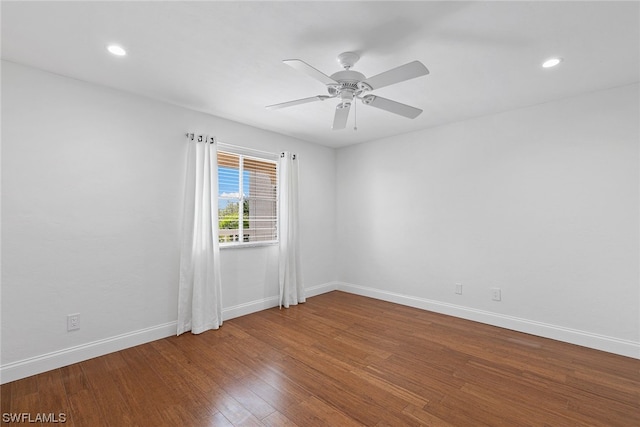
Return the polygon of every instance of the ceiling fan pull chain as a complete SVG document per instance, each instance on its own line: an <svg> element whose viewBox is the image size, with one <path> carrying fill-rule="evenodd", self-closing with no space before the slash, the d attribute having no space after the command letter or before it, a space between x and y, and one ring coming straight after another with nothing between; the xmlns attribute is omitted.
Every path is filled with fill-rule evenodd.
<svg viewBox="0 0 640 427"><path fill-rule="evenodd" d="M354 109L354 131L357 131L357 102L355 102L353 103Z"/></svg>

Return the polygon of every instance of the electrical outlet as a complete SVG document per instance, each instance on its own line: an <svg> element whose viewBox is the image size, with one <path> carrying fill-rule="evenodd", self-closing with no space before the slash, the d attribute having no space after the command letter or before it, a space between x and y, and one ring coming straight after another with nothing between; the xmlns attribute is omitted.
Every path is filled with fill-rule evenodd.
<svg viewBox="0 0 640 427"><path fill-rule="evenodd" d="M462 294L462 284L460 283L455 283L455 293L458 294Z"/></svg>
<svg viewBox="0 0 640 427"><path fill-rule="evenodd" d="M67 331L77 330L80 329L79 318L80 314L78 313L74 313L76 314L69 314L67 317Z"/></svg>
<svg viewBox="0 0 640 427"><path fill-rule="evenodd" d="M499 288L491 288L491 290L492 300L497 301L501 301L501 289Z"/></svg>

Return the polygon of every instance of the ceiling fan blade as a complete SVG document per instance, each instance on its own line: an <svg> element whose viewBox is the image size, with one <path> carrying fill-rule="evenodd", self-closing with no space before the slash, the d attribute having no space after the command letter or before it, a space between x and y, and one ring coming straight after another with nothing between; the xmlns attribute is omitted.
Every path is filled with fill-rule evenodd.
<svg viewBox="0 0 640 427"><path fill-rule="evenodd" d="M322 101L331 97L322 95L318 95L313 97L305 98L287 102L266 106L265 108L272 110L277 109L303 104L316 101Z"/></svg>
<svg viewBox="0 0 640 427"><path fill-rule="evenodd" d="M429 74L428 70L420 61L414 61L407 64L400 66L366 79L363 83L369 86L373 90L390 85L408 80L425 75Z"/></svg>
<svg viewBox="0 0 640 427"><path fill-rule="evenodd" d="M347 119L349 114L351 103L341 103L337 105L332 128L333 130L337 130L344 129L346 126Z"/></svg>
<svg viewBox="0 0 640 427"><path fill-rule="evenodd" d="M368 95L363 98L363 103L367 105L371 106L396 114L412 119L416 118L417 116L421 114L423 110L381 97L373 95Z"/></svg>
<svg viewBox="0 0 640 427"><path fill-rule="evenodd" d="M283 60L284 63L299 71L300 71L321 82L326 85L338 85L339 83L330 77L313 67L301 60L297 59L290 59L288 60Z"/></svg>

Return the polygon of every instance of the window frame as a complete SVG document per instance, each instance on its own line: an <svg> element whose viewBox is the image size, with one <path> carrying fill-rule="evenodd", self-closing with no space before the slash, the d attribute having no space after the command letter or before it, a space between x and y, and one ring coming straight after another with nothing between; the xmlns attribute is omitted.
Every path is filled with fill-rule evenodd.
<svg viewBox="0 0 640 427"><path fill-rule="evenodd" d="M280 215L279 208L278 192L279 186L279 155L273 153L232 145L222 143L218 143L217 151L239 157L238 176L239 201L238 214L239 235L243 235L242 231L244 228L244 216L240 211L244 212L244 202L250 200L250 197L246 197L243 190L244 170L244 161L247 159L274 164L276 182L274 199L275 205L275 224L274 229L275 235L275 239L262 241L244 241L244 238L239 238L238 241L224 242L219 242L220 249L272 246L279 244L279 219ZM218 189L217 187L218 200L220 200L220 175L218 175ZM220 218L218 218L218 230L220 230ZM215 172L219 174L219 170L220 164Z"/></svg>

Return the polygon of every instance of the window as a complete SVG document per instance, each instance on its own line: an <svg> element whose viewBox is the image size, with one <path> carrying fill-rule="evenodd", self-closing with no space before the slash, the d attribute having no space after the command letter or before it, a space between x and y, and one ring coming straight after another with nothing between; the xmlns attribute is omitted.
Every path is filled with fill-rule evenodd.
<svg viewBox="0 0 640 427"><path fill-rule="evenodd" d="M219 241L222 246L235 246L249 244L277 242L277 163L273 160L255 157L229 151L218 150L218 183Z"/></svg>

